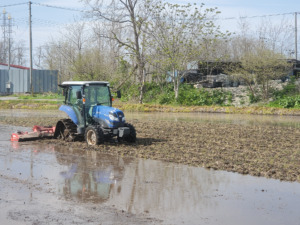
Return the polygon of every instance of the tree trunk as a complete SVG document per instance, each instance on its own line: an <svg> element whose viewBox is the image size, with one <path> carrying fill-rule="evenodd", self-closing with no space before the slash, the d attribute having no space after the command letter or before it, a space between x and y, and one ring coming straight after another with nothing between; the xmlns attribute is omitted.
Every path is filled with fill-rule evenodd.
<svg viewBox="0 0 300 225"><path fill-rule="evenodd" d="M141 84L140 88L139 89L140 93L139 98L139 103L142 104L143 102L144 88L144 84Z"/></svg>
<svg viewBox="0 0 300 225"><path fill-rule="evenodd" d="M177 73L177 77L176 75L176 71L177 70L173 69L173 77L174 81L173 79L174 85L175 99L177 102L179 90L179 78Z"/></svg>
<svg viewBox="0 0 300 225"><path fill-rule="evenodd" d="M142 104L143 102L144 91L145 81L145 77L144 73L145 74L143 70L142 72L140 85L140 89L139 92L140 90L139 103Z"/></svg>
<svg viewBox="0 0 300 225"><path fill-rule="evenodd" d="M178 85L176 85L175 92L175 100L177 101L179 93L179 89Z"/></svg>
<svg viewBox="0 0 300 225"><path fill-rule="evenodd" d="M134 40L135 49L136 59L138 67L138 75L140 86L140 90L139 103L141 104L143 103L144 87L144 70L145 64L144 66L143 56L140 47L140 38L138 30L139 30L138 27L135 15L135 7L132 1L130 0L128 3L131 20L132 26L133 26Z"/></svg>

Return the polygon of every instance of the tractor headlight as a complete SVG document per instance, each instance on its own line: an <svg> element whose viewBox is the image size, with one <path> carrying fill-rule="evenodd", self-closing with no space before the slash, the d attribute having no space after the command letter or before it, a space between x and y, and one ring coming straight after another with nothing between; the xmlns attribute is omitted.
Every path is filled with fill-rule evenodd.
<svg viewBox="0 0 300 225"><path fill-rule="evenodd" d="M110 112L109 115L109 119L113 121L117 121L118 123L119 120L117 116L117 114Z"/></svg>
<svg viewBox="0 0 300 225"><path fill-rule="evenodd" d="M125 122L125 117L123 117L122 120L122 122Z"/></svg>

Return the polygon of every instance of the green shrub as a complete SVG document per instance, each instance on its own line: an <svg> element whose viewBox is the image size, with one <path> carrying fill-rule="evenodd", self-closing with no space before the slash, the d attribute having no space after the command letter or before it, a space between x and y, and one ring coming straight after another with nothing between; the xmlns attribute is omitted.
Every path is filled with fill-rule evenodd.
<svg viewBox="0 0 300 225"><path fill-rule="evenodd" d="M300 107L300 95L296 96L288 96L280 99L279 101L279 105L283 107L284 108L291 108Z"/></svg>
<svg viewBox="0 0 300 225"><path fill-rule="evenodd" d="M251 104L259 102L261 100L261 96L257 95L253 95L251 92L248 96L249 96L249 100Z"/></svg>
<svg viewBox="0 0 300 225"><path fill-rule="evenodd" d="M173 92L165 92L167 93L160 94L158 97L158 103L161 104L173 104L175 101L175 93Z"/></svg>
<svg viewBox="0 0 300 225"><path fill-rule="evenodd" d="M185 84L181 84L177 101L175 101L175 95L172 84L165 84L160 86L155 83L145 83L144 91L144 98L143 102L146 103L172 104L177 104L189 106L220 105L224 105L232 102L232 93L221 90L212 90L210 91L202 89L197 89L190 85ZM137 100L139 95L139 89L138 85L132 85L123 87L121 100L124 101Z"/></svg>
<svg viewBox="0 0 300 225"><path fill-rule="evenodd" d="M170 104L174 102L174 96L175 96L171 85L168 84L161 86L155 83L145 83L144 90L143 102L148 103ZM137 101L140 93L139 90L139 86L137 85L125 85L122 89L122 96L121 101Z"/></svg>
<svg viewBox="0 0 300 225"><path fill-rule="evenodd" d="M275 107L292 108L300 108L300 95L295 95L297 96L285 96L281 98L276 100L269 103L268 106Z"/></svg>
<svg viewBox="0 0 300 225"><path fill-rule="evenodd" d="M133 101L138 99L139 93L139 89L138 85L134 84L127 84L129 85L124 85L124 87L122 89L122 94L121 101L125 102L128 101L133 100Z"/></svg>
<svg viewBox="0 0 300 225"><path fill-rule="evenodd" d="M227 101L229 104L232 100L232 93L230 92L226 92L222 90L214 90L210 91L203 89L197 89L192 86L186 85L182 85L180 89L180 90L177 102L180 104L189 106L192 105L200 106L209 105L225 105Z"/></svg>
<svg viewBox="0 0 300 225"><path fill-rule="evenodd" d="M274 99L276 100L281 98L285 98L286 96L290 96L299 94L299 90L295 82L295 77L292 77L289 81L287 85L283 87L283 89L278 91L274 91L273 94Z"/></svg>
<svg viewBox="0 0 300 225"><path fill-rule="evenodd" d="M161 95L169 95L167 94L171 91L168 86L159 86L158 84L154 83L145 83L144 91L145 89L144 98L144 102L149 103L157 103L157 101L159 101ZM169 104L167 103L162 103L165 104Z"/></svg>
<svg viewBox="0 0 300 225"><path fill-rule="evenodd" d="M231 105L233 101L233 96L232 92L228 91L227 94L227 98L228 104L230 104Z"/></svg>
<svg viewBox="0 0 300 225"><path fill-rule="evenodd" d="M293 108L300 108L300 96L299 89L296 84L295 81L295 77L292 77L288 83L283 89L279 91L275 91L273 94L274 101L271 102L267 105L270 106L274 107Z"/></svg>

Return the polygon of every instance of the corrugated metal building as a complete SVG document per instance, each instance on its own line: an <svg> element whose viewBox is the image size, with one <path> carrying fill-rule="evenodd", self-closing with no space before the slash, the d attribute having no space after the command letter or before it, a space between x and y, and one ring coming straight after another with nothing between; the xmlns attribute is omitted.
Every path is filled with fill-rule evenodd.
<svg viewBox="0 0 300 225"><path fill-rule="evenodd" d="M6 66L2 64L0 67L0 94L3 95L18 93L31 93L30 76L30 72L29 68L24 67L20 67L11 65L10 70L6 69L1 69ZM34 93L53 92L57 92L57 86L58 70L32 70L32 74L33 90Z"/></svg>

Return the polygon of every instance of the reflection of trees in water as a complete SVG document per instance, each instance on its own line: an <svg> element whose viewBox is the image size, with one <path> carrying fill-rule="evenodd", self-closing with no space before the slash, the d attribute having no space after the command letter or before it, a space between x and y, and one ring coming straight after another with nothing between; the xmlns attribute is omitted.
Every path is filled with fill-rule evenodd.
<svg viewBox="0 0 300 225"><path fill-rule="evenodd" d="M66 199L70 199L75 198L80 201L87 202L92 202L96 203L108 200L111 191L115 184L122 180L124 175L124 165L130 161L128 161L116 156L101 153L94 151L87 151L71 148L64 146L55 146L55 152L57 161L59 164L67 166L66 170L60 172L61 177L65 179L62 185L62 191ZM117 188L121 191L121 185Z"/></svg>
<svg viewBox="0 0 300 225"><path fill-rule="evenodd" d="M227 185L230 181L227 176L210 171L206 169L173 164L169 164L158 161L150 160L138 160L136 164L133 164L125 169L125 179L120 183L123 187L122 191L118 193L114 187L110 195L110 204L119 205L120 208L126 208L127 211L133 213L143 213L148 212L153 215L178 216L190 215L194 213L196 218L200 212L213 209L218 206L220 197L223 193L219 193L220 186ZM122 185L122 182L126 182L128 185Z"/></svg>
<svg viewBox="0 0 300 225"><path fill-rule="evenodd" d="M197 213L218 207L219 196L221 193L217 189L224 189L219 184L225 185L230 183L230 179L226 176L219 175L211 171L199 168L184 166L178 166L175 164L168 164L152 160L137 160L134 164L132 160L128 161L117 156L102 154L95 151L86 151L78 149L56 146L55 152L58 163L67 167L60 173L64 180L61 189L66 199L75 199L79 201L99 203L109 201L109 204L115 205L132 213L143 213L147 212L156 214L177 215L190 215L191 212Z"/></svg>

